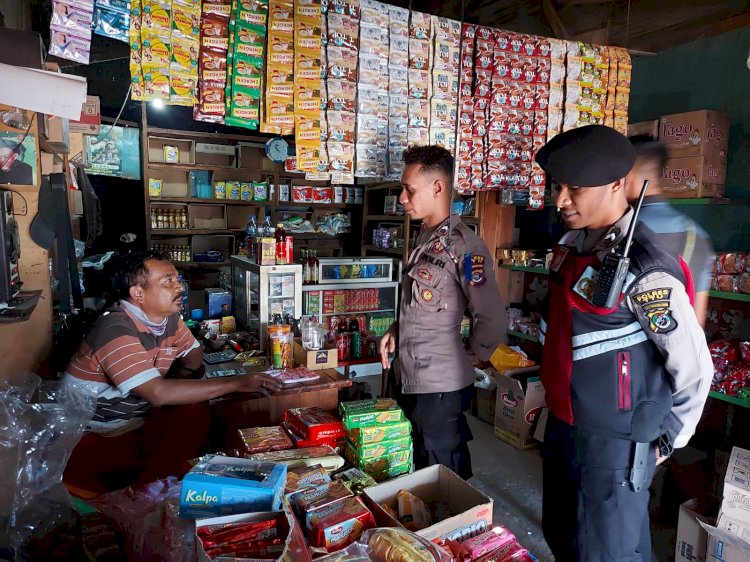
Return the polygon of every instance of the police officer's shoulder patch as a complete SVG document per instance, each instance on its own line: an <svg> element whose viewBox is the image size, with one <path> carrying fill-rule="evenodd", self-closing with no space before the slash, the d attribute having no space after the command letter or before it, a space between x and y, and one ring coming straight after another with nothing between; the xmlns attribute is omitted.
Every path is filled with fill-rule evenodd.
<svg viewBox="0 0 750 562"><path fill-rule="evenodd" d="M659 334L665 334L677 329L678 323L674 318L670 308L670 300L672 289L667 287L648 290L634 295L633 299L641 308L646 316L649 320L649 329L653 332Z"/></svg>
<svg viewBox="0 0 750 562"><path fill-rule="evenodd" d="M467 254L470 258L468 266L470 264L469 286L474 287L482 286L486 283L485 268L485 257L481 255L475 255Z"/></svg>

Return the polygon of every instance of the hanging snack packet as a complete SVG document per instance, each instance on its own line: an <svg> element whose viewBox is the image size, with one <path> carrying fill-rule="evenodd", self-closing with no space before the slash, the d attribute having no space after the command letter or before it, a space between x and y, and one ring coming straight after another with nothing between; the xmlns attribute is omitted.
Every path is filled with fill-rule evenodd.
<svg viewBox="0 0 750 562"><path fill-rule="evenodd" d="M180 72L191 75L197 76L198 72L198 59L199 43L197 39L186 39L182 37L173 35L171 46L171 62L170 67L173 72Z"/></svg>
<svg viewBox="0 0 750 562"><path fill-rule="evenodd" d="M170 103L174 105L193 106L197 101L196 93L197 91L197 77L193 75L176 72L172 71L170 75Z"/></svg>
<svg viewBox="0 0 750 562"><path fill-rule="evenodd" d="M91 37L91 31L77 28L72 29L51 25L50 30L51 39L49 53L56 56L84 64L89 64Z"/></svg>
<svg viewBox="0 0 750 562"><path fill-rule="evenodd" d="M184 4L173 1L172 8L172 35L173 39L177 37L198 41L200 32L200 28L201 10L200 5L192 4Z"/></svg>
<svg viewBox="0 0 750 562"><path fill-rule="evenodd" d="M143 74L145 97L150 100L157 99L168 101L170 98L169 67L144 67Z"/></svg>

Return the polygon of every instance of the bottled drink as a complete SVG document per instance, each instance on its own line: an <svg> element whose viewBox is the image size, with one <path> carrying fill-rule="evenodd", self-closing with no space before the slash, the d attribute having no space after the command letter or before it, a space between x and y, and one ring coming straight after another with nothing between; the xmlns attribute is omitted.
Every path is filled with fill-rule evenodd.
<svg viewBox="0 0 750 562"><path fill-rule="evenodd" d="M255 241L258 231L255 216L251 213L246 228L246 239L245 243L247 255L251 261L257 261L256 256L256 245Z"/></svg>
<svg viewBox="0 0 750 562"><path fill-rule="evenodd" d="M311 284L311 270L309 260L309 250L304 249L301 251L302 255L303 277L303 284Z"/></svg>
<svg viewBox="0 0 750 562"><path fill-rule="evenodd" d="M276 227L275 237L276 239L276 265L287 265L287 247L286 234L282 224L278 223Z"/></svg>
<svg viewBox="0 0 750 562"><path fill-rule="evenodd" d="M271 219L270 215L266 215L262 227L262 236L265 237L271 237L272 235L272 230Z"/></svg>
<svg viewBox="0 0 750 562"><path fill-rule="evenodd" d="M357 318L352 318L349 323L349 329L351 341L351 359L360 359L362 355L361 340L361 335L359 329L359 324Z"/></svg>
<svg viewBox="0 0 750 562"><path fill-rule="evenodd" d="M317 258L317 250L311 250L312 254L310 266L311 268L311 284L319 284L319 262Z"/></svg>

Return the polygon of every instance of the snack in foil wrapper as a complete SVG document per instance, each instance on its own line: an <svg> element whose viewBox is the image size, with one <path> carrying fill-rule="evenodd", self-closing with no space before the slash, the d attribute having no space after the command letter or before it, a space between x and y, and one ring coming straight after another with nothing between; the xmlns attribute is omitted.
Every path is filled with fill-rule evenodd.
<svg viewBox="0 0 750 562"><path fill-rule="evenodd" d="M376 485L375 480L370 476L357 468L351 468L335 475L334 474L334 479L343 482L355 495L359 495L367 488Z"/></svg>
<svg viewBox="0 0 750 562"><path fill-rule="evenodd" d="M332 472L341 468L344 463L344 459L337 455L331 446L323 446L308 447L304 448L249 455L246 457L255 460L286 464L288 468L292 468L319 464L325 468L327 472Z"/></svg>
<svg viewBox="0 0 750 562"><path fill-rule="evenodd" d="M323 485L331 481L331 478L321 465L317 464L316 465L293 468L288 470L285 492L287 494L311 487L315 487Z"/></svg>
<svg viewBox="0 0 750 562"><path fill-rule="evenodd" d="M240 438L245 446L246 452L251 454L290 449L293 447L292 441L281 427L276 426L272 427L266 427L239 429L238 431Z"/></svg>
<svg viewBox="0 0 750 562"><path fill-rule="evenodd" d="M284 412L282 420L285 425L290 428L298 435L311 441L324 440L333 440L338 439L344 436L346 432L340 419L336 416L318 407L313 407L309 408L294 408Z"/></svg>

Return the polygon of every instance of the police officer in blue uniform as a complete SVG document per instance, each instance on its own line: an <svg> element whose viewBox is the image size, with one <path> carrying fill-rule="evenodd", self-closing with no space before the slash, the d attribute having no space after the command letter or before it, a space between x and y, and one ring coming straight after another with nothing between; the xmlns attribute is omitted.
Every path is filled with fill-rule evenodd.
<svg viewBox="0 0 750 562"><path fill-rule="evenodd" d="M651 549L648 513L649 486L656 466L677 447L684 447L694 432L708 394L713 369L704 334L693 311L690 273L675 257L652 241L657 237L644 225L636 224L624 285L615 291L611 308L603 307L596 291L610 286L599 277L605 257L622 255L625 237L635 214L627 201L624 179L635 163L635 151L628 139L609 127L591 125L558 134L539 151L535 158L558 188L556 204L569 230L557 244L550 267L549 290L541 324L543 348L541 374L550 414L544 441L543 532L557 562L582 561L651 561Z"/></svg>

